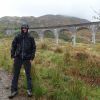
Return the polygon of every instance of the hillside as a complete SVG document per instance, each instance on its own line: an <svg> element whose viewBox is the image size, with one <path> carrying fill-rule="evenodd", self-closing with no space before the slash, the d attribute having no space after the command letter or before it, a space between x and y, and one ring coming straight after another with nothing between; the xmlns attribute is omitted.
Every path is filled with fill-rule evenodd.
<svg viewBox="0 0 100 100"><path fill-rule="evenodd" d="M18 27L23 23L28 23L30 27L35 27L44 26L48 26L63 25L74 24L83 23L90 22L87 20L74 17L59 15L43 15L45 16L36 17L32 16L26 17L21 17L13 16L15 17L7 16L0 18L0 27L1 29L11 27Z"/></svg>

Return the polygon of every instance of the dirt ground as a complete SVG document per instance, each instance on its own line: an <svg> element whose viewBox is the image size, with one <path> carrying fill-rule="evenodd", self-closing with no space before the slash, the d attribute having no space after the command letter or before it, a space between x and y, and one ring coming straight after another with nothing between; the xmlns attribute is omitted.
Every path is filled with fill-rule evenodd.
<svg viewBox="0 0 100 100"><path fill-rule="evenodd" d="M0 100L9 100L8 96L10 95L10 89L12 76L10 75L5 71L1 69L0 70ZM14 98L11 100L35 100L34 97L30 98L26 96L28 95L24 96L21 96L23 95L19 94Z"/></svg>

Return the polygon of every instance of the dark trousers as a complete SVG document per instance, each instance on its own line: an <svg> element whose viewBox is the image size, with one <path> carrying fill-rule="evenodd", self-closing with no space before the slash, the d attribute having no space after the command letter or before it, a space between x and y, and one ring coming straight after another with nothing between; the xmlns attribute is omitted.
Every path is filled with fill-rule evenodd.
<svg viewBox="0 0 100 100"><path fill-rule="evenodd" d="M22 65L24 65L25 73L26 73L27 83L27 88L28 90L32 90L32 85L31 72L31 64L30 60L23 60L19 58L15 58L14 60L14 64L13 68L14 66L13 73L13 77L11 87L11 91L17 91L18 87L18 82L20 71Z"/></svg>

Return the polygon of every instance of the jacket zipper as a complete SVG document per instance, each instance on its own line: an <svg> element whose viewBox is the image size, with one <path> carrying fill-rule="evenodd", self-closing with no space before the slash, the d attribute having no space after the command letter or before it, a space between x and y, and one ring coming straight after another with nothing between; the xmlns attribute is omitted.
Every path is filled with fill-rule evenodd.
<svg viewBox="0 0 100 100"><path fill-rule="evenodd" d="M24 57L24 37L23 35L23 39L22 48L22 60Z"/></svg>

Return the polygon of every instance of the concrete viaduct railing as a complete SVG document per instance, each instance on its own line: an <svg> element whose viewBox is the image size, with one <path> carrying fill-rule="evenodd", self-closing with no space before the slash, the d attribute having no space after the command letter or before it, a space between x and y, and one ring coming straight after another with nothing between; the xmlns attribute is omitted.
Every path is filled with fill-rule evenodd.
<svg viewBox="0 0 100 100"><path fill-rule="evenodd" d="M73 46L77 45L76 44L76 34L78 30L82 29L87 28L91 33L92 38L90 39L93 41L91 41L94 45L96 42L96 33L100 28L100 20L99 22L95 22L83 23L79 24L65 25L55 26L41 27L37 27L31 28L30 27L29 32L34 32L38 33L39 37L40 37L41 41L43 41L44 33L44 32L48 30L54 33L56 41L57 45L58 44L59 36L61 30L66 30L72 33L72 37L71 35L72 39ZM5 30L7 35L12 34L16 32L16 29L7 29ZM17 28L17 31L19 29L20 31L20 28Z"/></svg>

